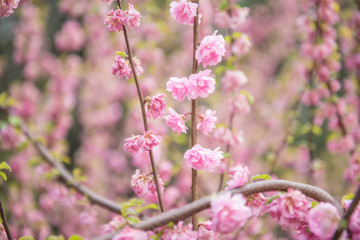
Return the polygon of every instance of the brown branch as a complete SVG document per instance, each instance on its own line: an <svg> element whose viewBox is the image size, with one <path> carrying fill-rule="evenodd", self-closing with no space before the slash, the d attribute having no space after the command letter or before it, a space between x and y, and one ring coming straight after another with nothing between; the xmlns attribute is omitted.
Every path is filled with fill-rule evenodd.
<svg viewBox="0 0 360 240"><path fill-rule="evenodd" d="M193 3L197 3L198 4L196 12L196 16L194 17L193 34L193 60L192 73L195 74L198 72L198 63L196 59L196 53L198 46L198 29L199 17L198 19L200 5L199 4L199 0L192 0ZM191 100L191 147L193 147L197 142L197 101L198 100L195 99ZM197 200L198 198L198 177L197 170L192 168L192 183L191 187L192 195L192 200L193 202ZM198 229L198 214L193 214L192 219L193 229L196 230Z"/></svg>
<svg viewBox="0 0 360 240"><path fill-rule="evenodd" d="M10 230L7 223L6 218L2 204L1 199L0 202L0 214L2 221L2 223L5 229L8 240L12 240L12 238Z"/></svg>
<svg viewBox="0 0 360 240"><path fill-rule="evenodd" d="M78 192L83 195L92 203L100 206L113 212L121 214L121 206L115 202L99 195L90 189L84 186L75 180L73 176L63 165L63 164L55 159L47 148L35 138L25 125L21 125L20 127L23 132L27 138L33 145L43 159L49 164L57 170L58 170L60 177L68 187L74 188Z"/></svg>
<svg viewBox="0 0 360 240"><path fill-rule="evenodd" d="M342 213L341 205L327 192L319 188L306 184L284 180L270 180L266 181L260 181L249 183L240 188L235 189L228 191L224 191L218 194L229 192L233 194L237 194L241 193L245 196L249 196L258 193L273 191L286 191L290 188L299 190L308 197L320 202L328 202L337 207L339 213ZM213 196L209 196L190 203L184 206L142 221L132 226L134 228L145 230L150 230L165 225L170 222L176 222L187 218L210 207ZM92 240L109 240L121 231L117 231L117 232L91 239Z"/></svg>
<svg viewBox="0 0 360 240"><path fill-rule="evenodd" d="M137 75L135 65L133 60L132 53L130 45L126 27L125 25L122 25L125 40L127 51L128 57L129 55L129 60L133 74L137 90L138 96L140 103L143 121L145 132L148 131L148 126L146 114L145 110L145 106ZM165 211L163 199L161 190L160 185L159 178L156 167L152 150L149 150L149 154L151 163L153 176L156 187L159 204L161 212ZM120 10L121 8L122 10L120 0L117 0L117 4Z"/></svg>
<svg viewBox="0 0 360 240"><path fill-rule="evenodd" d="M357 191L354 198L351 203L348 209L343 216L342 220L339 223L337 231L334 234L332 238L332 240L336 240L340 238L343 231L343 230L347 228L350 218L356 208L357 205L360 200L360 187L358 187ZM342 224L342 223L346 223L345 226L343 225Z"/></svg>

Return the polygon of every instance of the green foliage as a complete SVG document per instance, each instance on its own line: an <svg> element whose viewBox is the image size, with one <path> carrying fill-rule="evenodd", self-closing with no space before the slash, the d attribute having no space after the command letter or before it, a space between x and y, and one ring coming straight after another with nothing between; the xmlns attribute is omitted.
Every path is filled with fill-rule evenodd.
<svg viewBox="0 0 360 240"><path fill-rule="evenodd" d="M145 202L144 199L133 198L128 201L122 204L121 215L125 218L127 222L131 224L135 224L139 222L139 217L137 216L145 210L150 209L156 210L159 208L158 205L153 203L151 204L144 205Z"/></svg>
<svg viewBox="0 0 360 240"><path fill-rule="evenodd" d="M267 174L260 174L262 175L257 175L253 176L250 180L251 182L255 180L271 180L271 176Z"/></svg>
<svg viewBox="0 0 360 240"><path fill-rule="evenodd" d="M33 240L35 239L31 236L22 236L24 237L20 237L19 240Z"/></svg>
<svg viewBox="0 0 360 240"><path fill-rule="evenodd" d="M241 90L240 93L246 96L246 97L248 101L251 105L254 103L254 98L252 94L247 91L243 90Z"/></svg>
<svg viewBox="0 0 360 240"><path fill-rule="evenodd" d="M67 239L69 240L83 240L83 238L79 235L73 235L69 238Z"/></svg>
<svg viewBox="0 0 360 240"><path fill-rule="evenodd" d="M129 56L123 51L118 51L117 50L116 55L118 55L122 57L126 58Z"/></svg>
<svg viewBox="0 0 360 240"><path fill-rule="evenodd" d="M65 238L61 235L57 236L53 235L51 235L45 239L48 240L65 240Z"/></svg>
<svg viewBox="0 0 360 240"><path fill-rule="evenodd" d="M226 0L222 0L219 5L219 9L220 11L225 10L228 6L228 1Z"/></svg>
<svg viewBox="0 0 360 240"><path fill-rule="evenodd" d="M8 170L10 172L12 171L11 167L5 162L1 162L0 166L0 176L4 179L2 180L7 181L7 175L2 171L1 170Z"/></svg>

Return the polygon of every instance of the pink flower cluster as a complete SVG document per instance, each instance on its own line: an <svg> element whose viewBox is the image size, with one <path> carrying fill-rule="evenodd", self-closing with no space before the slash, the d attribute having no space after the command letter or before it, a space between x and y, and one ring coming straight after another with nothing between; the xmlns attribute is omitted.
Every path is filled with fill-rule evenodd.
<svg viewBox="0 0 360 240"><path fill-rule="evenodd" d="M186 0L182 0L178 1L174 1L170 3L170 13L172 18L181 24L192 25L194 24L194 19L196 15L198 4L196 3L189 2Z"/></svg>
<svg viewBox="0 0 360 240"><path fill-rule="evenodd" d="M183 115L179 115L174 109L170 108L168 108L170 115L165 116L166 124L175 132L179 135L182 133L186 133L187 129L188 129L185 125L185 116Z"/></svg>
<svg viewBox="0 0 360 240"><path fill-rule="evenodd" d="M84 46L85 40L85 34L79 22L75 21L67 21L63 26L60 32L57 32L55 36L55 43L57 50L65 52L78 51Z"/></svg>
<svg viewBox="0 0 360 240"><path fill-rule="evenodd" d="M198 64L202 63L204 68L209 65L214 66L220 62L221 62L222 58L225 54L226 51L225 46L225 41L223 36L221 35L217 35L216 36L217 32L216 30L213 35L207 36L204 37L199 46L196 52L196 58L198 62Z"/></svg>
<svg viewBox="0 0 360 240"><path fill-rule="evenodd" d="M144 135L138 135L125 139L125 143L124 146L125 150L126 150L134 154L138 152L140 150L147 151L151 150L161 142L162 138L161 136L155 134L152 130L149 130L144 133Z"/></svg>
<svg viewBox="0 0 360 240"><path fill-rule="evenodd" d="M240 115L244 115L250 112L251 111L251 107L247 97L243 94L238 94L231 99L230 104L230 111L236 114Z"/></svg>
<svg viewBox="0 0 360 240"><path fill-rule="evenodd" d="M159 94L159 95L152 97L147 97L145 100L146 115L148 118L152 117L155 119L162 115L163 115L166 106L166 102L164 98L167 95L163 94Z"/></svg>
<svg viewBox="0 0 360 240"><path fill-rule="evenodd" d="M131 28L138 27L140 26L140 22L141 16L139 12L135 9L133 5L129 3L129 8L125 11L121 10L121 9L114 10L110 10L107 15L104 21L104 23L109 31L113 31L114 32L123 30L123 26L127 26Z"/></svg>
<svg viewBox="0 0 360 240"><path fill-rule="evenodd" d="M130 64L129 60L118 55L114 57L114 61L115 61L112 66L112 73L113 75L117 75L121 78L128 79L132 78L133 74ZM140 64L140 62L135 56L133 59L137 76L141 75L143 74L143 70Z"/></svg>
<svg viewBox="0 0 360 240"><path fill-rule="evenodd" d="M311 204L307 197L298 190L294 190L289 188L287 193L281 194L278 198L274 199L271 203L267 205L267 210L271 215L278 223L282 228L287 229L298 229L303 226L306 225L308 212L311 208Z"/></svg>
<svg viewBox="0 0 360 240"><path fill-rule="evenodd" d="M219 148L217 148L213 150L207 148L203 148L200 144L196 144L190 149L185 152L184 157L188 166L197 170L203 170L201 169L207 170L211 172L215 170L214 169L220 165L221 159L223 159L223 155L221 154L224 152L219 151L218 152Z"/></svg>
<svg viewBox="0 0 360 240"><path fill-rule="evenodd" d="M136 195L140 198L142 198L151 199L152 197L157 195L156 185L153 176L153 174L140 174L140 170L136 169L135 173L132 177L131 182L131 186ZM164 184L160 177L159 179L160 189L161 192L165 191L164 190Z"/></svg>
<svg viewBox="0 0 360 240"><path fill-rule="evenodd" d="M213 93L215 89L215 79L209 76L212 70L206 69L206 70L198 72L200 73L190 75L189 79L183 77L181 78L171 77L167 83L167 88L166 90L172 93L172 95L177 101L182 101L187 95L188 99L197 99L199 96L205 98L209 96L209 94Z"/></svg>
<svg viewBox="0 0 360 240"><path fill-rule="evenodd" d="M243 86L248 82L248 78L246 76L243 72L239 70L233 71L227 70L229 71L226 71L224 76L221 80L222 85L223 89L227 92L235 91L239 89Z"/></svg>
<svg viewBox="0 0 360 240"><path fill-rule="evenodd" d="M232 196L231 197L231 193L226 193L220 195L214 199L211 203L212 221L212 229L217 232L222 233L230 233L237 229L238 229L244 226L246 222L251 216L251 212L250 208L246 206L246 199L243 195L239 194Z"/></svg>
<svg viewBox="0 0 360 240"><path fill-rule="evenodd" d="M126 221L122 216L118 215L114 217L113 217L111 221L108 223L102 226L101 229L102 234L105 234L110 233L116 230L121 228L124 224L125 226Z"/></svg>
<svg viewBox="0 0 360 240"><path fill-rule="evenodd" d="M192 230L192 225L190 224L184 227L182 221L179 221L174 227L173 229L168 229L170 228L165 229L163 234L161 237L162 240L173 240L177 239L182 240L180 239L187 240L197 240L198 235L197 232Z"/></svg>
<svg viewBox="0 0 360 240"><path fill-rule="evenodd" d="M199 114L199 122L197 125L197 129L202 131L205 136L208 136L209 133L213 131L213 130L216 126L217 117L215 117L216 111L213 111L209 109L207 110L206 110L205 114Z"/></svg>
<svg viewBox="0 0 360 240"><path fill-rule="evenodd" d="M226 190L228 190L243 186L248 180L249 170L247 166L243 166L239 165L229 169L229 178L230 178L227 184Z"/></svg>
<svg viewBox="0 0 360 240"><path fill-rule="evenodd" d="M250 9L246 7L241 7L243 8L234 8L230 10L231 12L231 17L227 11L221 11L216 13L214 17L214 24L220 28L230 28L233 30L235 30L242 26L245 22L248 15L249 15Z"/></svg>
<svg viewBox="0 0 360 240"><path fill-rule="evenodd" d="M128 227L125 227L121 232L113 237L112 240L141 240L148 239L148 235L147 232L141 230Z"/></svg>
<svg viewBox="0 0 360 240"><path fill-rule="evenodd" d="M4 1L2 0L0 4L0 17L2 18L10 16L18 6L20 0L8 0Z"/></svg>

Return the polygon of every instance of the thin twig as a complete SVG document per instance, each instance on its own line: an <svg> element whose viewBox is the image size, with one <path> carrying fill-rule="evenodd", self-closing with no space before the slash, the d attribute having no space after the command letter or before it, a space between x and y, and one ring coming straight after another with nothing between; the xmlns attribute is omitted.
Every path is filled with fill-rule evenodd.
<svg viewBox="0 0 360 240"><path fill-rule="evenodd" d="M148 126L146 114L145 110L145 106L143 98L138 79L135 66L132 55L132 53L130 45L126 27L125 25L122 25L125 41L130 64L133 74L137 90L138 96L140 103L143 121L145 132L148 131ZM149 150L149 154L151 163L153 176L156 187L159 204L161 212L165 211L163 199L161 190L160 185L159 178L156 167L152 150ZM117 4L120 10L121 8L122 10L120 0L117 0Z"/></svg>
<svg viewBox="0 0 360 240"><path fill-rule="evenodd" d="M198 72L198 63L196 59L196 53L198 46L198 26L199 18L198 20L199 10L199 0L193 0L192 2L198 4L196 12L196 16L194 17L193 36L193 60L192 73L195 74ZM197 142L197 100L192 98L191 103L191 147L193 147ZM191 187L192 195L192 201L196 201L198 198L198 177L197 170L192 168L192 183ZM192 219L193 229L196 230L198 229L198 214L193 214Z"/></svg>
<svg viewBox="0 0 360 240"><path fill-rule="evenodd" d="M27 138L34 146L43 159L58 171L61 178L68 187L74 188L78 192L83 195L92 203L100 206L113 212L121 214L121 206L115 202L99 195L90 189L84 186L80 183L74 179L73 175L64 167L62 163L54 159L54 158L50 152L43 144L36 140L36 139L23 123L20 127Z"/></svg>
<svg viewBox="0 0 360 240"><path fill-rule="evenodd" d="M260 181L249 183L240 188L235 189L218 193L219 194L230 192L233 194L237 194L241 193L245 196L249 196L254 194L272 191L286 191L290 188L295 189L300 191L308 197L320 202L328 202L334 205L340 214L342 211L341 206L330 194L323 190L314 186L306 184L284 180L268 180L266 181ZM203 211L211 206L211 202L215 195L212 195L190 203L184 206L142 221L132 226L134 228L144 230L150 230L165 225L170 222L175 222L186 219L196 213ZM92 240L109 240L121 231L118 231L113 233L91 239Z"/></svg>
<svg viewBox="0 0 360 240"><path fill-rule="evenodd" d="M357 205L360 199L360 187L358 187L357 191L348 209L343 216L342 220L339 223L337 231L334 234L332 238L332 240L336 240L339 239L343 231L347 227L351 216L356 208ZM347 223L345 224L343 226L343 223Z"/></svg>
<svg viewBox="0 0 360 240"><path fill-rule="evenodd" d="M0 201L0 216L1 214L2 223L5 229L8 239L8 240L12 240L12 238L10 230L8 226L6 218L2 204L1 199Z"/></svg>

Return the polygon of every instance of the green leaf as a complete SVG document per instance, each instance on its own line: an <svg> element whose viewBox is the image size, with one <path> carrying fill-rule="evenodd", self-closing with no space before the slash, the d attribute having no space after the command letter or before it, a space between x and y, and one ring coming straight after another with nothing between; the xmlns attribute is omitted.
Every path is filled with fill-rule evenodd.
<svg viewBox="0 0 360 240"><path fill-rule="evenodd" d="M5 170L3 169L10 171L11 173L12 170L10 166L4 161L1 163L0 164L0 170Z"/></svg>
<svg viewBox="0 0 360 240"><path fill-rule="evenodd" d="M347 200L352 200L354 198L354 194L353 193L349 193L343 196L341 201L342 203L342 205L344 205L344 201Z"/></svg>
<svg viewBox="0 0 360 240"><path fill-rule="evenodd" d="M125 219L129 222L129 223L133 225L133 224L137 224L139 222L139 218L135 216L130 216Z"/></svg>
<svg viewBox="0 0 360 240"><path fill-rule="evenodd" d="M9 123L14 126L16 127L20 126L21 122L20 118L16 117L17 116L10 115L8 118Z"/></svg>
<svg viewBox="0 0 360 240"><path fill-rule="evenodd" d="M314 201L311 201L311 208L316 207L314 206L318 205L318 202Z"/></svg>
<svg viewBox="0 0 360 240"><path fill-rule="evenodd" d="M33 240L35 239L31 236L22 236L24 237L20 237L19 240Z"/></svg>
<svg viewBox="0 0 360 240"><path fill-rule="evenodd" d="M73 235L69 238L67 239L69 240L83 240L83 238L79 235Z"/></svg>
<svg viewBox="0 0 360 240"><path fill-rule="evenodd" d="M154 203L147 205L143 207L138 208L136 209L136 213L138 213L138 214L147 209L152 209L156 210L159 209L158 205Z"/></svg>
<svg viewBox="0 0 360 240"><path fill-rule="evenodd" d="M316 135L320 136L322 134L322 130L321 127L317 126L318 125L313 125L312 132Z"/></svg>
<svg viewBox="0 0 360 240"><path fill-rule="evenodd" d="M116 55L118 55L122 57L126 58L129 56L123 51L118 51L117 50Z"/></svg>
<svg viewBox="0 0 360 240"><path fill-rule="evenodd" d="M219 9L220 11L225 10L228 6L228 1L226 0L222 0L219 5Z"/></svg>
<svg viewBox="0 0 360 240"><path fill-rule="evenodd" d="M5 180L3 181L7 181L7 175L3 172L0 171L0 176Z"/></svg>
<svg viewBox="0 0 360 240"><path fill-rule="evenodd" d="M48 237L47 236L46 240L65 240L65 239L62 235L58 236L52 235Z"/></svg>
<svg viewBox="0 0 360 240"><path fill-rule="evenodd" d="M254 103L254 98L252 94L244 90L241 90L240 93L246 96L247 99L251 105Z"/></svg>
<svg viewBox="0 0 360 240"><path fill-rule="evenodd" d="M259 175L256 175L252 177L250 181L259 180L257 179L264 180L271 180L271 176L267 174L263 174Z"/></svg>
<svg viewBox="0 0 360 240"><path fill-rule="evenodd" d="M242 35L242 33L238 32L234 32L232 35L233 39L237 39L241 37Z"/></svg>
<svg viewBox="0 0 360 240"><path fill-rule="evenodd" d="M272 197L268 199L267 198L266 204L269 204L270 203L275 199L279 198L281 196L276 196Z"/></svg>

